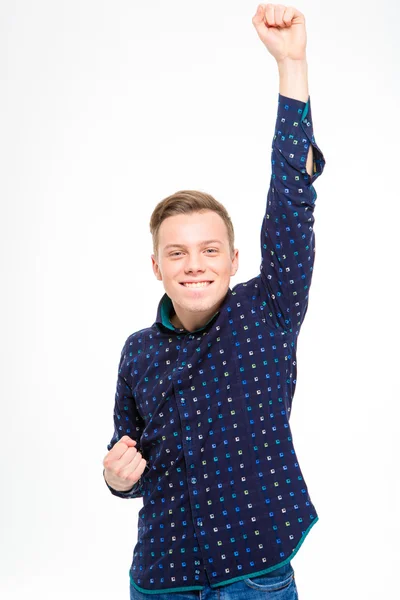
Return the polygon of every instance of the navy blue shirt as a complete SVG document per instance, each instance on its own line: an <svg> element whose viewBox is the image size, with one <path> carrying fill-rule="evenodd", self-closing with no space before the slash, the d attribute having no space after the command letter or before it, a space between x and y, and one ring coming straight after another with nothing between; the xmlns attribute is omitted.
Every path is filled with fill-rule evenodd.
<svg viewBox="0 0 400 600"><path fill-rule="evenodd" d="M325 167L325 159L314 139L310 99L306 102L279 95L277 116L271 155L271 178L261 230L261 267L256 277L229 289L218 311L205 326L192 333L171 325L172 303L166 294L160 299L155 324L130 335L123 346L119 365L114 414L115 429L108 450L125 434L136 440L138 448L148 463L140 481L129 492L118 492L107 486L114 495L124 498L144 498L138 517L138 535L129 572L133 587L144 593L202 590L208 583L213 589L252 576L264 574L291 561L318 517L297 459L289 422L297 375L296 347L298 335L306 312L314 262L314 208L317 195L313 184ZM313 175L306 173L306 162L310 143L314 154Z"/></svg>

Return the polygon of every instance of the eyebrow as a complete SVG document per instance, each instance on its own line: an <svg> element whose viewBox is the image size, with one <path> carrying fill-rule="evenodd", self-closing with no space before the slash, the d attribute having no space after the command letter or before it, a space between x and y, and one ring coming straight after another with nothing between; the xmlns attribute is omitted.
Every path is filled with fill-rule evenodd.
<svg viewBox="0 0 400 600"><path fill-rule="evenodd" d="M200 246L212 244L218 244L222 245L223 243L222 241L218 240L205 240L207 241L200 242L198 245ZM172 248L186 248L186 246L182 244L169 244L165 246L164 249L165 250Z"/></svg>

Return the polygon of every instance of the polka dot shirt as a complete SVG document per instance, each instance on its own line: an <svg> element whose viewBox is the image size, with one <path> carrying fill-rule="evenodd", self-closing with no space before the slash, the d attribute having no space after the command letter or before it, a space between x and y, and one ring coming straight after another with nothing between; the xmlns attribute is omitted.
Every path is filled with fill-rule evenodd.
<svg viewBox="0 0 400 600"><path fill-rule="evenodd" d="M160 300L154 325L129 335L123 347L119 364L114 413L115 429L108 450L125 434L133 438L148 464L139 482L128 492L109 491L120 498L143 498L138 516L138 536L129 573L131 581L137 590L150 594L204 589L206 584L217 588L251 576L264 574L288 563L297 552L318 517L297 459L289 422L297 375L296 347L298 335L306 313L314 261L314 207L317 196L313 183L324 170L325 158L314 140L310 98L307 103L279 94L277 116L271 155L271 177L261 229L261 265L257 276L230 289L218 311L205 326L193 333L171 325L172 303L166 293ZM306 173L306 162L310 143L313 147L313 175Z"/></svg>

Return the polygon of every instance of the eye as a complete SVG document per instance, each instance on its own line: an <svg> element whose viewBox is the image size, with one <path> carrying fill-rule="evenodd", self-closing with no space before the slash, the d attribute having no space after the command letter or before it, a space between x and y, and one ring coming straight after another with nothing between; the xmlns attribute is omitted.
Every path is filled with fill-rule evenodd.
<svg viewBox="0 0 400 600"><path fill-rule="evenodd" d="M206 251L207 252L211 252L216 253L217 251L217 250L212 248L208 248Z"/></svg>
<svg viewBox="0 0 400 600"><path fill-rule="evenodd" d="M182 254L182 252L180 251L176 251L172 253L171 252L170 256L176 256L180 254Z"/></svg>

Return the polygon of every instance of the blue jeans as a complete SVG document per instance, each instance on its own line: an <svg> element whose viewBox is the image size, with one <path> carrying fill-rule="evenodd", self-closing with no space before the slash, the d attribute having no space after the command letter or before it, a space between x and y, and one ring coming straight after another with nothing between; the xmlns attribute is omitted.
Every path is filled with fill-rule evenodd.
<svg viewBox="0 0 400 600"><path fill-rule="evenodd" d="M214 589L207 585L204 590L195 590L183 592L171 592L156 594L152 593L148 594L137 591L130 582L130 600L179 600L266 600L271 592L271 599L280 600L298 600L298 596L294 573L291 563L287 564L266 574L248 578L229 584Z"/></svg>

